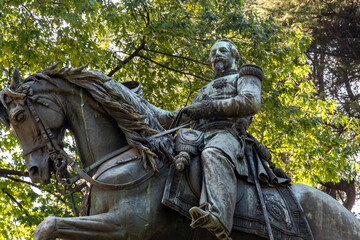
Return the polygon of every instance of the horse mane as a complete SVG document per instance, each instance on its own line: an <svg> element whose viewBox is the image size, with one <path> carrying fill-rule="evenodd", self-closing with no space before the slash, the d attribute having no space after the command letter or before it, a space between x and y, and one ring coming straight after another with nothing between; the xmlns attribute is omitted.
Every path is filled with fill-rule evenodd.
<svg viewBox="0 0 360 240"><path fill-rule="evenodd" d="M148 112L144 108L142 112L135 108L135 107L139 108L138 104L131 101L135 99L140 100L135 96L128 97L126 93L132 94L130 91L123 93L116 91L106 83L113 79L103 74L84 70L88 64L85 65L78 68L66 68L56 69L58 62L30 76L23 81L25 82L43 79L55 85L54 78L61 78L87 91L96 101L100 103L108 114L116 120L118 126L124 133L129 145L136 148L140 151L145 167L149 165L156 171L156 164L155 160L157 156L154 152L150 150L151 145L146 138L157 131L152 128L151 125L159 130L163 130L152 112Z"/></svg>

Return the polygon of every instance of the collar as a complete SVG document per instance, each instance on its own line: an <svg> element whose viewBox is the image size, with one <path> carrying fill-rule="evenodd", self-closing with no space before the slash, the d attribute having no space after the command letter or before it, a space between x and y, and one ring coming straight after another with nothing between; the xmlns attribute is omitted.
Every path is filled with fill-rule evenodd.
<svg viewBox="0 0 360 240"><path fill-rule="evenodd" d="M230 70L216 74L215 73L214 79L215 79L229 75L236 74L240 73L237 71L239 70L231 69Z"/></svg>

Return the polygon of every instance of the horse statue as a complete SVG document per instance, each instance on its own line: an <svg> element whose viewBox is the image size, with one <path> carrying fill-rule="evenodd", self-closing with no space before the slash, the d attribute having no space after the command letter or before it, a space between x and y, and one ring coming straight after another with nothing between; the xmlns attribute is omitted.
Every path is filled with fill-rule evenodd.
<svg viewBox="0 0 360 240"><path fill-rule="evenodd" d="M194 230L190 228L190 219L162 204L164 190L172 166L167 153L171 146L163 143L172 141L172 135L161 135L161 141L154 141L153 135L164 130L146 101L123 85L108 77L78 68L74 69L68 68L56 69L54 65L29 76L21 83L19 72L15 70L10 88L4 88L1 92L0 114L1 120L18 140L23 150L23 154L29 174L33 182L46 184L50 182L51 172L55 173L56 178L70 184L77 181L67 175L66 169L68 164L90 183L91 187L86 199L87 205L86 216L65 218L49 216L35 229L34 240L73 239L199 239L216 239L204 229ZM305 185L293 183L289 187L302 208L315 240L351 240L360 239L360 225L357 219L334 199L322 192ZM74 135L83 170L79 168L63 150L62 141L66 128ZM233 228L231 235L232 239L269 239L264 235L258 235L249 229L244 231ZM302 239L295 236L279 237L274 239Z"/></svg>

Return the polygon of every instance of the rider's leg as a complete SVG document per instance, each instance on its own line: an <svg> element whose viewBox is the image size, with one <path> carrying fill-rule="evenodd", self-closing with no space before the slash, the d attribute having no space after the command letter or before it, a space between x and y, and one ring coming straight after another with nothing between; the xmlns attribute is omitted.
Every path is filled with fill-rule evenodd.
<svg viewBox="0 0 360 240"><path fill-rule="evenodd" d="M233 222L233 218L236 202L236 177L233 163L229 159L222 151L216 148L210 147L211 148L206 148L202 151L201 158L204 179L202 189L203 187L200 203L200 208L195 207L190 210L190 214L192 215L193 221L191 225L193 227L203 227L214 233L219 239L227 239L232 227Z"/></svg>

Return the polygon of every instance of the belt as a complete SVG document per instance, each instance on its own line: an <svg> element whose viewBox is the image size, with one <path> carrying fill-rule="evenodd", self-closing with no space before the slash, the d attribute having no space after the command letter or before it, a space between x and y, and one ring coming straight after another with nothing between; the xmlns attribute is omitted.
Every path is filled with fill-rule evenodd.
<svg viewBox="0 0 360 240"><path fill-rule="evenodd" d="M228 121L213 121L215 122L211 122L200 124L196 124L193 126L193 130L194 129L204 132L212 130L221 130L238 129L244 129L244 127L238 124Z"/></svg>

